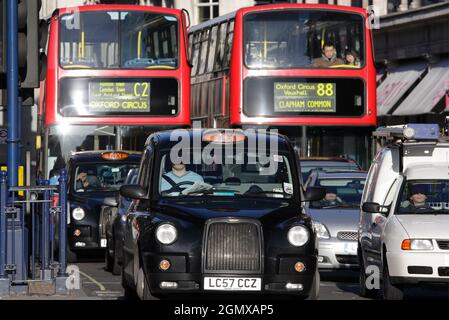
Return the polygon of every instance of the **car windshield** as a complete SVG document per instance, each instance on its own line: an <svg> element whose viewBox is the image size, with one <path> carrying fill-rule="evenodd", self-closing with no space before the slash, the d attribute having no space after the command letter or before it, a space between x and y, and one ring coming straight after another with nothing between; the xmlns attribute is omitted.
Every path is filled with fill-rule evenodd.
<svg viewBox="0 0 449 320"><path fill-rule="evenodd" d="M311 208L324 209L328 209L337 207L356 208L360 206L361 198L366 178L324 178L318 180L315 186L325 187L326 193L325 198L320 201L311 202Z"/></svg>
<svg viewBox="0 0 449 320"><path fill-rule="evenodd" d="M337 164L333 163L325 164L327 163L317 164L315 165L301 164L301 172L303 179L303 181L306 181L310 174L313 170L318 170L327 172L331 172L354 171L360 171L360 169L356 163L350 162L342 162Z"/></svg>
<svg viewBox="0 0 449 320"><path fill-rule="evenodd" d="M115 69L119 68L132 69L175 69L178 64L178 21L175 16L139 11L92 11L63 15L60 20L60 65L66 69Z"/></svg>
<svg viewBox="0 0 449 320"><path fill-rule="evenodd" d="M405 187L402 192L400 206L398 212L400 214L449 214L449 180L429 180L425 181L419 180L414 181L407 181Z"/></svg>
<svg viewBox="0 0 449 320"><path fill-rule="evenodd" d="M117 191L126 180L129 170L139 167L137 163L122 163L95 163L83 164L76 167L74 173L73 180L75 192L80 193L94 191Z"/></svg>
<svg viewBox="0 0 449 320"><path fill-rule="evenodd" d="M197 162L192 162L188 164L171 162L170 151L163 152L161 158L161 164L158 182L160 195L164 197L196 197L200 196L211 197L236 197L279 198L284 199L293 197L294 192L293 187L290 157L286 154L279 153L274 155L266 154L266 160L262 160L247 150L236 150L234 155L223 154L209 158L204 156Z"/></svg>

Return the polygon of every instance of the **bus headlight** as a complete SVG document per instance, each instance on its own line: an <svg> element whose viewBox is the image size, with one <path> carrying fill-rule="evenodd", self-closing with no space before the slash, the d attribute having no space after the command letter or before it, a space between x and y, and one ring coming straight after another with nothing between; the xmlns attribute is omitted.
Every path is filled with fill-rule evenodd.
<svg viewBox="0 0 449 320"><path fill-rule="evenodd" d="M171 224L165 223L160 225L159 225L156 230L156 238L160 243L165 245L169 245L175 242L177 239L178 234L177 233L177 229Z"/></svg>
<svg viewBox="0 0 449 320"><path fill-rule="evenodd" d="M308 242L310 235L309 237L309 232L305 227L301 226L294 226L288 231L287 238L291 245L296 246L302 246Z"/></svg>
<svg viewBox="0 0 449 320"><path fill-rule="evenodd" d="M72 210L72 216L75 220L79 221L85 218L85 212L83 208L78 207Z"/></svg>

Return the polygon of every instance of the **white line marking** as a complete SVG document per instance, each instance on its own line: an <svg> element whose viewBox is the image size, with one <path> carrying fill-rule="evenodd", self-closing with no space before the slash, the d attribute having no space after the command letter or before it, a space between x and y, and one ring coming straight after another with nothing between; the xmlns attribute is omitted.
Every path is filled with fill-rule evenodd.
<svg viewBox="0 0 449 320"><path fill-rule="evenodd" d="M93 283L97 285L100 289L102 291L106 291L106 289L101 283L97 281L93 278L80 270L79 273L87 278Z"/></svg>

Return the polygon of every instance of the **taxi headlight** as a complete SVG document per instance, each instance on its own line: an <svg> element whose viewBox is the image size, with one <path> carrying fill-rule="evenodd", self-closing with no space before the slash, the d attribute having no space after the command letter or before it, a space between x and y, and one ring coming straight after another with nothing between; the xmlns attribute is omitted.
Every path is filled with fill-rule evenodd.
<svg viewBox="0 0 449 320"><path fill-rule="evenodd" d="M166 223L159 225L156 230L156 238L160 243L165 245L169 245L173 243L177 240L177 236L178 236L177 230L173 225Z"/></svg>
<svg viewBox="0 0 449 320"><path fill-rule="evenodd" d="M302 246L308 242L310 235L309 237L309 232L305 227L301 226L294 226L288 231L287 238L291 245L296 246Z"/></svg>
<svg viewBox="0 0 449 320"><path fill-rule="evenodd" d="M72 216L75 220L79 221L85 218L85 212L83 208L78 207L72 210Z"/></svg>

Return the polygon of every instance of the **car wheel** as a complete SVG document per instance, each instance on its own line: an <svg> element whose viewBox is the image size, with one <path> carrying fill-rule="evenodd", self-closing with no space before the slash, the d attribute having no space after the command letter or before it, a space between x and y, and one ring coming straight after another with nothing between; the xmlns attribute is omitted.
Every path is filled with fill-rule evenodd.
<svg viewBox="0 0 449 320"><path fill-rule="evenodd" d="M67 245L66 254L67 261L68 263L72 263L77 262L77 254L75 252L70 249L69 245Z"/></svg>
<svg viewBox="0 0 449 320"><path fill-rule="evenodd" d="M367 298L375 299L377 297L378 291L379 290L373 289L368 289L366 283L367 279L366 274L366 269L364 265L364 262L362 257L360 257L359 260L360 269L359 270L359 288L360 296Z"/></svg>
<svg viewBox="0 0 449 320"><path fill-rule="evenodd" d="M151 294L151 292L147 281L142 267L141 269L140 267L138 275L137 292L138 297L142 300L157 300L157 298Z"/></svg>
<svg viewBox="0 0 449 320"><path fill-rule="evenodd" d="M111 271L113 275L120 275L121 270L121 266L119 265L117 252L118 248L117 242L115 240L114 242L114 253L112 261L112 269Z"/></svg>
<svg viewBox="0 0 449 320"><path fill-rule="evenodd" d="M386 300L403 300L404 298L404 293L402 289L392 284L391 281L388 268L387 262L385 259L384 264L383 276L382 287L382 291L383 299Z"/></svg>
<svg viewBox="0 0 449 320"><path fill-rule="evenodd" d="M317 270L314 277L311 290L308 297L307 296L307 300L318 300L320 288L320 275L318 271L319 270Z"/></svg>
<svg viewBox="0 0 449 320"><path fill-rule="evenodd" d="M134 289L130 287L125 278L124 265L122 265L122 279L121 283L124 290L124 298L128 300L137 300L137 296Z"/></svg>
<svg viewBox="0 0 449 320"><path fill-rule="evenodd" d="M105 262L106 264L105 269L110 272L112 271L113 267L113 259L110 254L110 242L108 238L107 240L107 244L105 250Z"/></svg>

